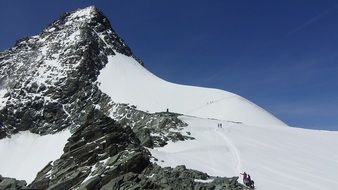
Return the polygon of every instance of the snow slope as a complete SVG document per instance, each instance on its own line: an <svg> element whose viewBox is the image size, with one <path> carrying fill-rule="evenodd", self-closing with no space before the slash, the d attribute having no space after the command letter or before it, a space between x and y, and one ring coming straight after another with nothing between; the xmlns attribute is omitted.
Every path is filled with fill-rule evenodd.
<svg viewBox="0 0 338 190"><path fill-rule="evenodd" d="M42 136L25 131L18 134L14 135L10 138L5 138L0 140L0 174L6 177L12 177L16 178L20 180L26 180L28 184L33 181L37 173L38 172L51 161L58 159L63 153L63 148L71 134L69 130L66 130L61 132L51 135Z"/></svg>
<svg viewBox="0 0 338 190"><path fill-rule="evenodd" d="M164 111L168 108L171 112L175 112L195 116L206 118L214 118L223 120L236 121L254 125L271 126L286 126L283 122L278 119L258 106L243 98L235 94L221 90L207 88L203 88L176 84L165 81L157 77L148 71L137 62L134 58L126 56L117 52L116 55L108 57L108 62L104 69L101 70L98 80L101 84L100 89L111 97L113 101L121 103L128 103L137 106L138 109L153 112L159 112Z"/></svg>
<svg viewBox="0 0 338 190"><path fill-rule="evenodd" d="M184 164L189 168L200 170L206 172L211 175L222 176L239 176L239 173L245 171L250 173L259 190L300 190L304 189L309 190L335 190L338 186L338 132L311 130L287 127L271 128L260 127L215 120L183 116L181 119L190 125L184 130L191 132L191 134L196 140L171 143L162 148L150 149L153 156L159 159L158 164L164 166L175 166ZM217 123L223 123L222 129L217 127Z"/></svg>
<svg viewBox="0 0 338 190"><path fill-rule="evenodd" d="M239 176L239 173L245 171L249 172L260 190L294 190L304 189L309 190L332 190L338 188L338 148L338 132L333 132L301 129L288 127L270 127L274 126L288 126L258 106L243 98L232 93L216 89L204 88L174 84L160 79L148 71L131 57L116 53L116 55L108 58L108 63L99 75L100 89L111 97L113 101L135 105L139 109L154 112L166 111L167 107L170 111L185 114L181 119L190 124L185 130L190 132L196 140L183 141L169 144L162 148L150 149L152 155L159 159L158 163L163 166L174 166L183 164L190 168L206 172L211 175L222 176ZM217 123L224 123L222 128L217 127Z"/></svg>

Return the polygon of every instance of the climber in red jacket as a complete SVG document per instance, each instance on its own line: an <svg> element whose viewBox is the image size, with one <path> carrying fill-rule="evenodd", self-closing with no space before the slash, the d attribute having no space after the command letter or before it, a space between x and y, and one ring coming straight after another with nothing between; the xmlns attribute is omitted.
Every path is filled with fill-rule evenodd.
<svg viewBox="0 0 338 190"><path fill-rule="evenodd" d="M251 180L250 174L249 176L246 172L244 172L239 174L243 175L243 182L247 187L254 188L254 182L255 181Z"/></svg>

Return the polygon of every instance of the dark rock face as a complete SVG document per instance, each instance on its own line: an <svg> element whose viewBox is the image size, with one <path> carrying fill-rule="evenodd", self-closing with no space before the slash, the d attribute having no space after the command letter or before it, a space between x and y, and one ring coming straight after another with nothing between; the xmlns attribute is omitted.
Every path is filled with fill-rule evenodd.
<svg viewBox="0 0 338 190"><path fill-rule="evenodd" d="M79 125L83 120L81 110L89 111L94 104L98 104L105 101L106 97L99 92L94 83L96 77L107 61L107 55L114 55L113 50L119 48L118 52L129 52L128 47L121 45L118 48L112 45L121 41L110 29L109 23L100 12L93 8L88 8L88 14L71 13L67 13L44 30L40 35L26 38L18 41L14 47L0 54L0 77L5 88L7 98L0 112L0 119L4 125L1 129L1 134L5 134L9 135L19 131L28 129L36 133L44 134L56 132L72 125ZM98 35L109 36L111 46L106 45ZM98 98L92 101L89 97L94 95ZM79 113L81 117L72 117L74 113Z"/></svg>
<svg viewBox="0 0 338 190"><path fill-rule="evenodd" d="M201 190L199 189L205 190L209 189L228 190L242 190L244 187L237 182L237 177L230 178L220 177L212 177L204 173L194 170L186 169L185 166L177 166L176 168L172 168L166 167L167 168L162 168L156 165L152 165L154 166L148 168L143 172L147 176L151 176L147 178L149 180L157 185L158 185L159 189L170 189L174 190L178 189Z"/></svg>
<svg viewBox="0 0 338 190"><path fill-rule="evenodd" d="M106 116L98 110L94 110L89 114L85 124L79 127L69 140L64 149L64 154L52 164L48 164L37 176L37 177L30 186L39 189L68 189L74 187L79 187L85 178L91 175L95 176L96 186L102 186L99 184L104 184L114 178L128 172L139 173L150 164L149 160L150 154L140 146L139 141L129 127L120 125L110 118ZM90 185L94 184L91 179Z"/></svg>
<svg viewBox="0 0 338 190"><path fill-rule="evenodd" d="M90 7L74 12L65 14L58 20L50 25L39 35L25 38L18 41L14 47L4 52L0 53L0 80L1 84L0 89L5 93L0 93L4 97L3 102L0 102L0 120L3 124L0 130L0 138L10 135L19 131L26 130L41 134L47 134L56 132L68 127L80 126L84 121L87 113L96 106L100 106L102 111L107 111L109 108L108 104L111 100L98 89L96 81L98 75L100 71L106 64L108 55L115 55L114 51L124 54L128 56L133 56L130 49L117 34L113 31L107 18L99 11L94 7Z"/></svg>

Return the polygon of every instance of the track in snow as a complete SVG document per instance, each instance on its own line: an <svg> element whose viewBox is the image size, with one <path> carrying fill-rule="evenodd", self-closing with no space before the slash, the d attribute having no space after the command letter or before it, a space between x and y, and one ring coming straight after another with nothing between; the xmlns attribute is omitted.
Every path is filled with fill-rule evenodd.
<svg viewBox="0 0 338 190"><path fill-rule="evenodd" d="M234 171L236 173L241 173L242 171L241 161L240 154L237 148L232 142L225 134L220 132L219 130L215 129L215 132L225 141L229 148L233 159ZM225 126L228 127L230 126ZM221 129L223 129L222 127Z"/></svg>
<svg viewBox="0 0 338 190"><path fill-rule="evenodd" d="M189 168L199 170L207 173L213 176L239 176L239 172L248 171L261 190L283 190L287 189L294 190L302 189L313 190L323 189L328 190L335 190L338 185L337 177L338 165L338 150L331 147L338 147L338 132L319 131L293 128L270 128L241 124L242 123L234 124L223 121L223 127L219 130L216 125L222 121L213 119L203 119L195 117L181 116L180 119L189 124L182 132L190 131L195 140L181 141L173 143L171 142L164 147L154 149L150 149L153 156L165 162L157 162L162 166L175 166L184 164Z"/></svg>

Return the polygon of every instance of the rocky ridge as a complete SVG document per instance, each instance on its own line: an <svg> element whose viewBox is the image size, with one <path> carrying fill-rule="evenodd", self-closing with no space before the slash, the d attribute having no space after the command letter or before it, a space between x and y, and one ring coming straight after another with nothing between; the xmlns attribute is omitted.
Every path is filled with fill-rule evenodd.
<svg viewBox="0 0 338 190"><path fill-rule="evenodd" d="M130 126L133 130L141 142L141 146L142 145L149 148L165 146L167 143L167 141L174 141L192 140L194 139L189 133L183 134L180 132L188 125L177 118L180 114L168 112L148 113L143 111L137 110L135 106L130 106L126 104L119 104L113 103L111 110L110 117L122 124Z"/></svg>
<svg viewBox="0 0 338 190"><path fill-rule="evenodd" d="M121 125L97 110L93 110L92 114L89 114L85 124L78 128L69 140L64 149L64 154L57 160L49 164L39 172L36 178L28 187L36 189L49 189L53 190L64 189L242 189L241 185L237 183L237 178L213 178L204 173L187 169L183 166L179 166L175 168L162 168L157 165L150 162L150 153L141 145L139 140L130 127ZM207 183L202 183L206 179L212 179Z"/></svg>

